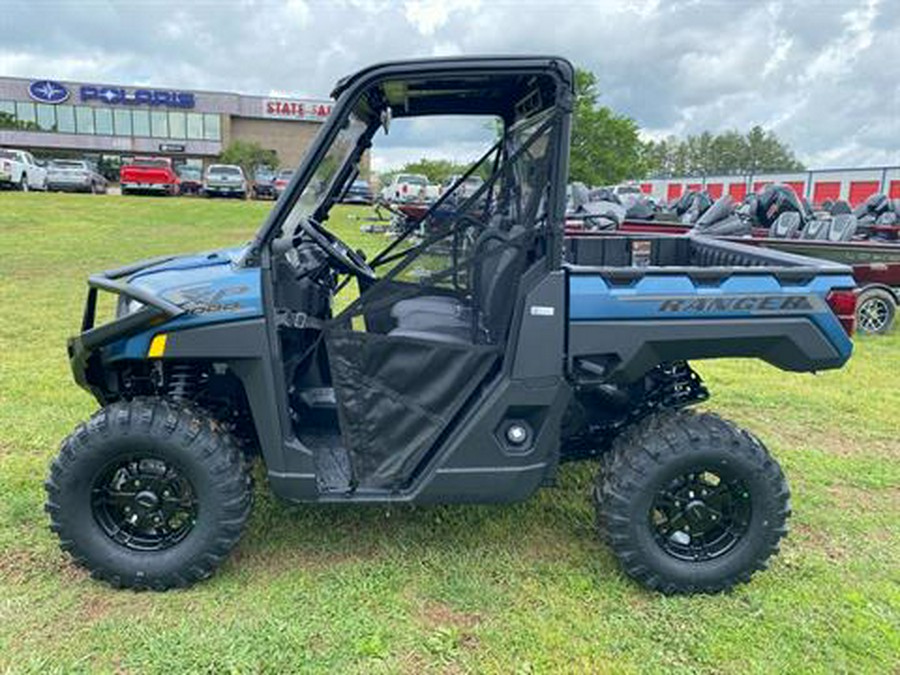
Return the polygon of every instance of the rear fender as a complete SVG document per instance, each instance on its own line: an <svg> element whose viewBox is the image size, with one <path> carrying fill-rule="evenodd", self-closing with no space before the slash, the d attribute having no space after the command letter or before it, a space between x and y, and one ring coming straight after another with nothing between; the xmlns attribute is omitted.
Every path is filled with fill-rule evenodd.
<svg viewBox="0 0 900 675"><path fill-rule="evenodd" d="M648 275L624 284L615 284L594 273L569 276L568 366L570 374L577 374L581 361L593 375L620 382L632 382L656 365L667 361L728 357L756 357L785 370L807 372L840 367L849 359L853 344L825 300L830 290L855 287L851 275L821 275L805 280L783 281L770 274L754 275L735 275L710 286L686 274Z"/></svg>

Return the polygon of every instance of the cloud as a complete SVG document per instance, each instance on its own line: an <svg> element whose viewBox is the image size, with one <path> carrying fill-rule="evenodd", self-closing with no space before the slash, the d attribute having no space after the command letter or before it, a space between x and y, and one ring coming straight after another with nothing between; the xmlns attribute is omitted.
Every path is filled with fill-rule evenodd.
<svg viewBox="0 0 900 675"><path fill-rule="evenodd" d="M636 119L651 138L762 125L773 128L809 166L900 164L900 85L895 64L900 63L900 15L896 0L771 0L740 2L713 0L540 2L500 0L333 0L329 2L264 0L125 3L94 1L87 4L48 0L6 1L3 7L5 31L0 48L0 74L260 93L275 92L320 98L328 95L336 79L377 61L435 55L502 53L558 53L597 74L603 103ZM416 137L452 154L454 142L462 155L473 138L447 140L444 128L431 127L432 136ZM416 150L397 145L384 152L396 157Z"/></svg>

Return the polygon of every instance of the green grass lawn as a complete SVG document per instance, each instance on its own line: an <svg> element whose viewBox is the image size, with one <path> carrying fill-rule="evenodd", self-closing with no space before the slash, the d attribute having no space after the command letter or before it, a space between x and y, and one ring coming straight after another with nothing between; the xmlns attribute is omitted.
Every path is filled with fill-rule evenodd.
<svg viewBox="0 0 900 675"><path fill-rule="evenodd" d="M188 590L161 594L115 591L91 580L59 551L42 509L44 475L61 439L97 405L70 380L64 340L79 326L87 273L159 254L201 250L249 240L271 203L107 196L1 193L0 204L0 671L228 672L652 672L899 672L900 664L900 333L856 341L856 354L846 369L817 376L786 374L758 362L723 361L698 364L714 396L706 405L758 433L783 464L793 489L792 532L769 570L729 595L668 598L646 592L623 576L607 548L595 538L588 492L594 465L567 466L557 487L515 506L391 507L293 506L278 502L259 484L254 513L243 541L213 579ZM341 208L331 226L354 245L380 249L386 238L358 233L363 209Z"/></svg>

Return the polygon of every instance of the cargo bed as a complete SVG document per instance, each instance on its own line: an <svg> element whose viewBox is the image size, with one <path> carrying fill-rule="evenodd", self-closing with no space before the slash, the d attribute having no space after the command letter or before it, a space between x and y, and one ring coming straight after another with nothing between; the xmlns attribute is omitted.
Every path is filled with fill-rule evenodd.
<svg viewBox="0 0 900 675"><path fill-rule="evenodd" d="M573 237L566 240L565 252L569 282L568 363L570 374L576 380L630 381L658 363L707 358L732 357L757 357L785 370L810 371L839 367L849 358L852 347L847 331L852 329L852 290L854 283L850 268L840 264L725 241L694 236L638 235L612 235L600 237Z"/></svg>

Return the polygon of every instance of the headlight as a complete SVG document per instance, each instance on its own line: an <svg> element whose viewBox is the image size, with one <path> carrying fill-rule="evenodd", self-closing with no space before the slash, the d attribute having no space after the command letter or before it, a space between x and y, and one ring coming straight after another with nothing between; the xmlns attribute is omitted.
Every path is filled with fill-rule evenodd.
<svg viewBox="0 0 900 675"><path fill-rule="evenodd" d="M134 299L129 298L120 294L117 306L116 317L118 319L133 313L139 310L145 306L144 303Z"/></svg>

